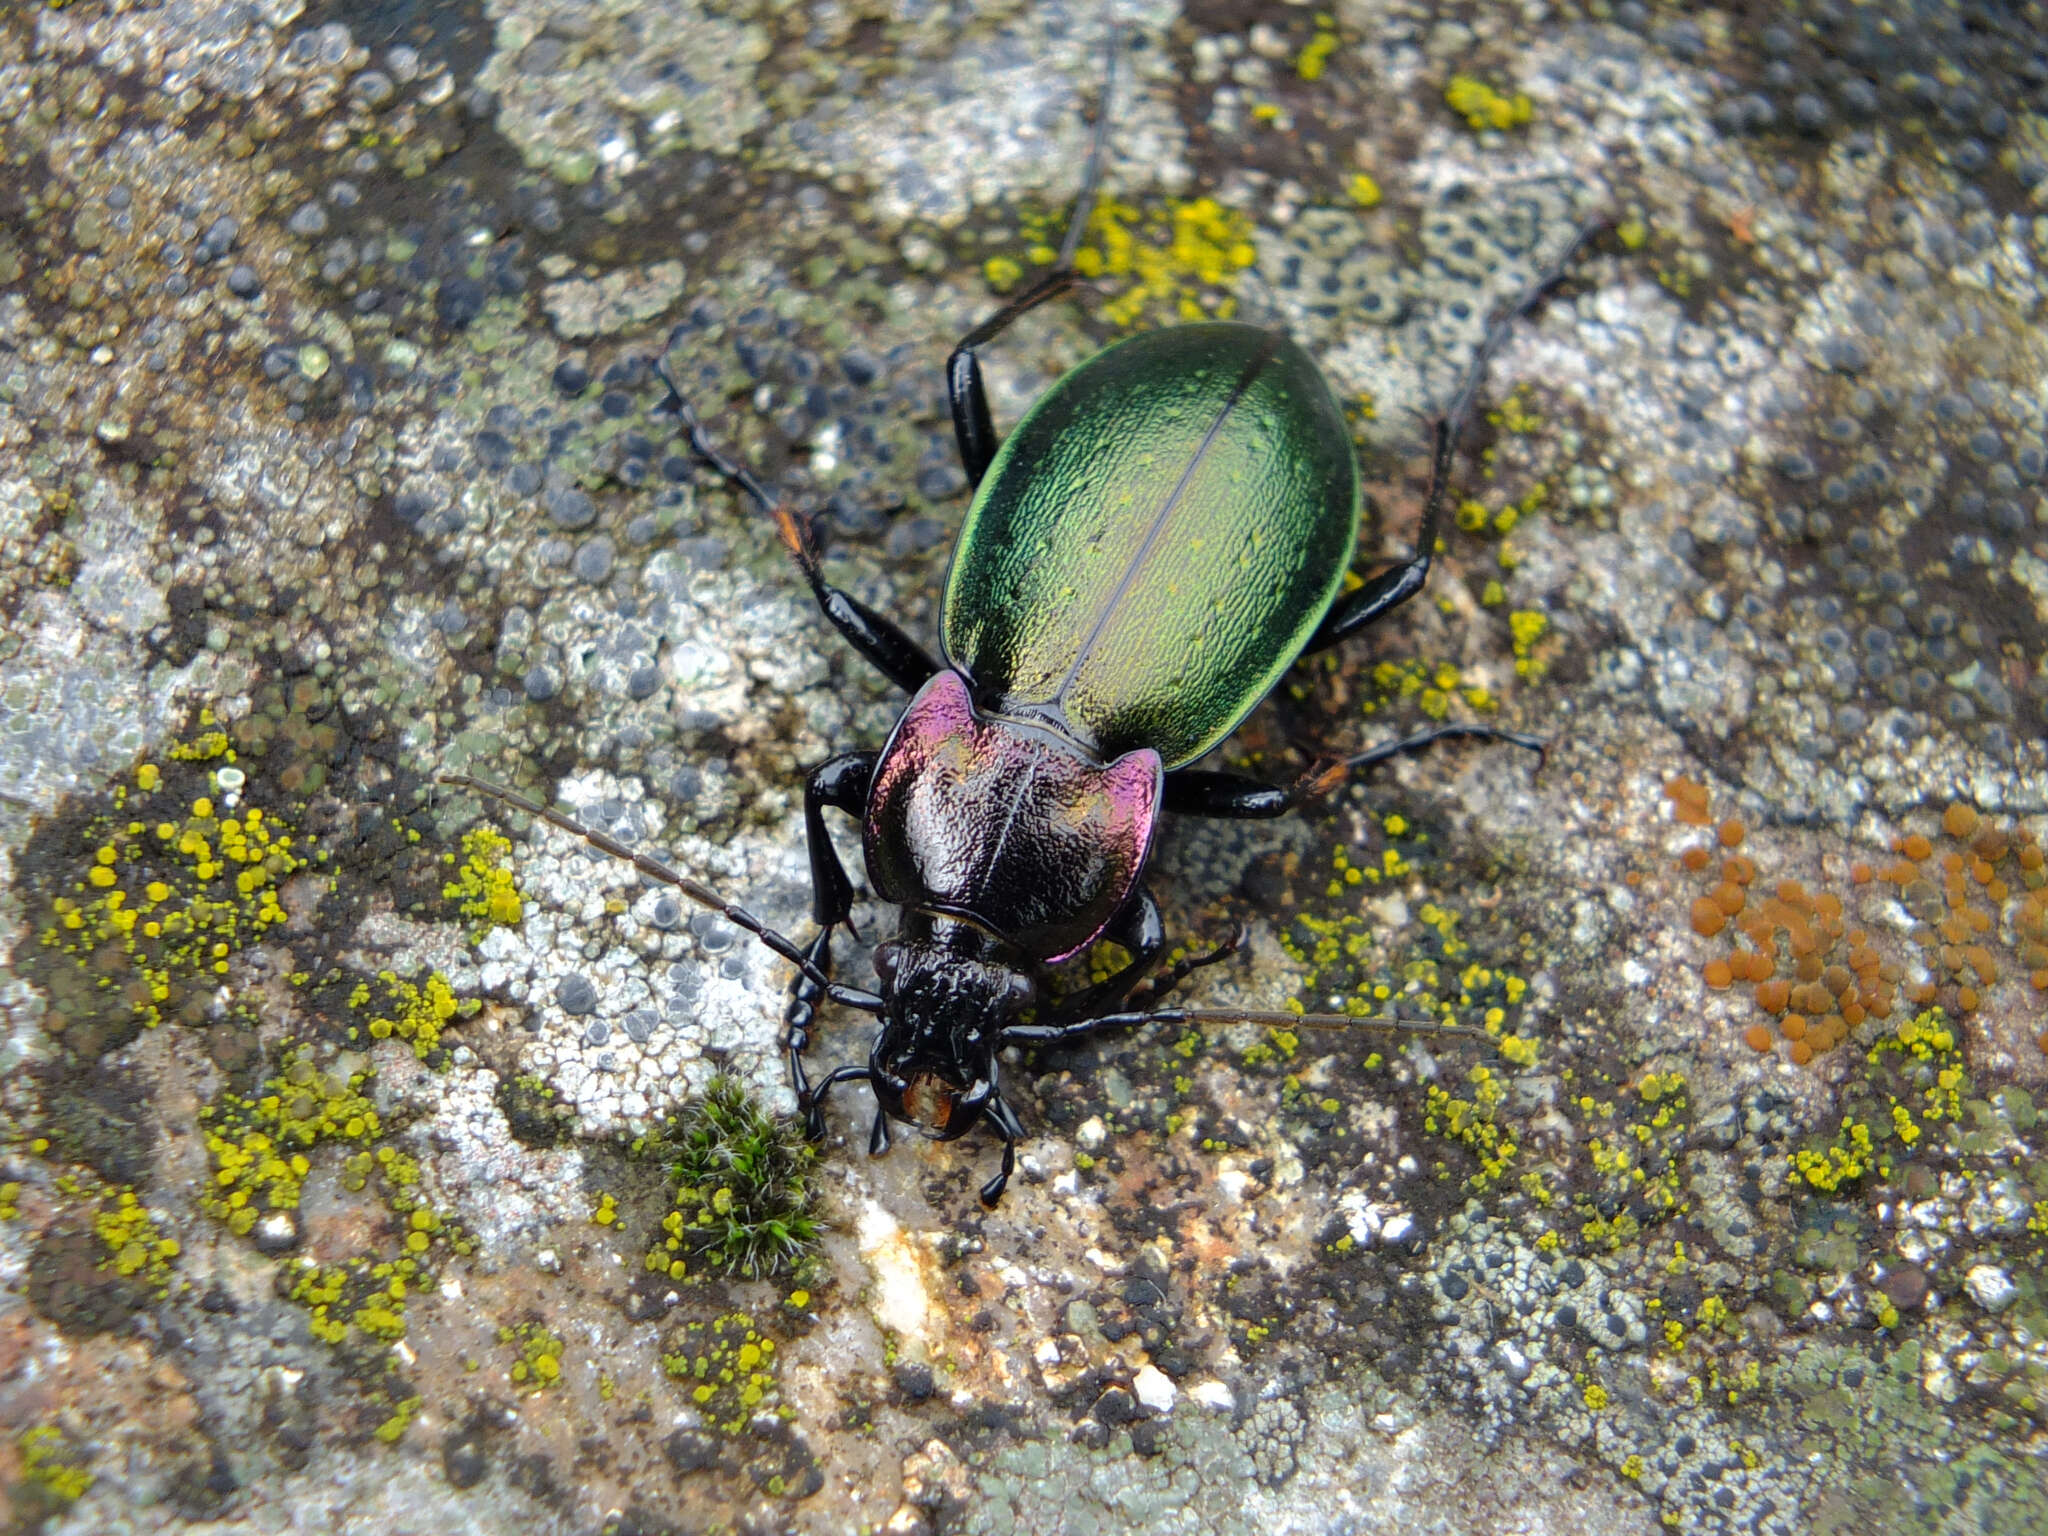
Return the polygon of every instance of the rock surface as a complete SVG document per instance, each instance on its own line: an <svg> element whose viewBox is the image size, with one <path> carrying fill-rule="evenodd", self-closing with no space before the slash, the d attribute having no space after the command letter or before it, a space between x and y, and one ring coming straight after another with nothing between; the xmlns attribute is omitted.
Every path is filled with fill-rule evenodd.
<svg viewBox="0 0 2048 1536"><path fill-rule="evenodd" d="M1429 439L1488 327L1593 221L1608 225L1491 358L1426 597L1290 676L1223 755L1268 778L1448 718L1541 734L1547 753L1451 742L1275 823L1173 823L1149 881L1188 947L1248 921L1246 954L1187 983L1190 1000L1463 1022L1491 1041L1249 1028L1107 1038L1005 1067L1029 1136L1001 1207L976 1203L996 1151L981 1135L867 1157L864 1089L834 1100L817 1160L752 1108L794 1109L778 1038L787 968L736 928L568 836L433 782L448 770L506 782L806 933L805 767L884 738L901 702L823 623L767 517L696 460L665 401L672 378L719 442L812 519L832 580L927 638L966 492L943 399L946 351L1059 246L1102 98L1105 9L475 0L436 6L72 0L0 24L0 1428L0 1479L19 1529L110 1531L770 1532L2035 1531L2048 1527L2048 1130L2038 1116L2048 978L2048 20L2037 3L1746 6L1125 3L1103 200L1081 249L1095 292L1042 307L983 353L999 423L1099 345L1140 328L1226 314L1287 330L1319 359L1356 431L1369 494L1361 573L1407 553L1427 483ZM863 887L836 964L858 986L893 918ZM828 1015L812 1071L865 1059L862 1020ZM706 1160L738 1144L778 1170L742 1181Z"/></svg>

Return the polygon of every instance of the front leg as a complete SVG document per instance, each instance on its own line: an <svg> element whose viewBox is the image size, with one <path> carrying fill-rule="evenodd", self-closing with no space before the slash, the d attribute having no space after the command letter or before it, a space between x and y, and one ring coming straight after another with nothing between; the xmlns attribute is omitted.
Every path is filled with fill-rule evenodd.
<svg viewBox="0 0 2048 1536"><path fill-rule="evenodd" d="M998 1203L1015 1168L1017 1143L1025 1137L1026 1131L1011 1108L999 1093L994 1092L984 1113L1003 1140L1002 1162L998 1174L986 1183L979 1192L981 1203L991 1209Z"/></svg>
<svg viewBox="0 0 2048 1536"><path fill-rule="evenodd" d="M864 812L877 753L857 752L833 758L812 771L805 781L805 822L813 885L814 917L820 929L803 951L808 963L793 980L784 1017L784 1043L794 1091L812 1137L823 1136L822 1094L814 1095L802 1060L825 993L817 978L829 977L831 965L830 941L835 926L850 922L853 890L824 822L822 811L828 804L857 817Z"/></svg>

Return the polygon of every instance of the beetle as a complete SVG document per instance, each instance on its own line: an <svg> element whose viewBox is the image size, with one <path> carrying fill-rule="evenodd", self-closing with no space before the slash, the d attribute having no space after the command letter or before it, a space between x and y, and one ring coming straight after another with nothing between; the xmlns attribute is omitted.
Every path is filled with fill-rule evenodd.
<svg viewBox="0 0 2048 1536"><path fill-rule="evenodd" d="M663 363L672 408L697 455L769 514L828 622L910 699L882 748L835 755L806 776L804 810L817 933L802 946L690 877L563 814L464 774L440 775L565 829L723 915L796 967L782 1028L791 1081L812 1135L834 1086L864 1080L877 1100L869 1151L885 1151L892 1119L945 1141L986 1122L1002 1140L1001 1167L979 1193L993 1207L1013 1173L1023 1127L1001 1088L999 1053L1145 1024L1372 1025L1474 1035L1458 1027L1274 1011L1159 1007L1175 984L1232 953L1241 937L1157 972L1168 946L1159 908L1143 879L1162 814L1275 818L1374 765L1452 737L1487 737L1541 751L1538 739L1481 725L1447 723L1313 768L1284 786L1195 765L1228 737L1296 660L1354 636L1421 592L1431 568L1454 450L1491 357L1510 325L1560 281L1591 228L1491 327L1435 428L1430 482L1413 555L1344 592L1361 520L1362 494L1348 426L1315 362L1287 337L1244 324L1210 321L1142 333L1107 346L1058 380L999 444L978 353L1025 313L1077 284L1072 255L1087 221L1108 115L1103 111L1074 221L1056 266L961 339L946 362L947 393L959 452L973 495L955 544L941 604L939 655L825 577L803 520L711 439ZM875 991L832 981L832 934L851 923L853 887L823 821L828 807L858 819L870 889L901 912L897 933L874 949ZM821 1005L830 1002L880 1018L868 1061L810 1081L804 1059ZM1047 971L1107 937L1130 956L1109 978L1056 998Z"/></svg>

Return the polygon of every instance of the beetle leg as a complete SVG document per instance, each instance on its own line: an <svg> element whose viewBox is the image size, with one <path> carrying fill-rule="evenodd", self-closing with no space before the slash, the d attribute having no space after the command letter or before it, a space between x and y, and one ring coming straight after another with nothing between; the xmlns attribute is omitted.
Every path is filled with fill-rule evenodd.
<svg viewBox="0 0 2048 1536"><path fill-rule="evenodd" d="M949 401L961 458L971 488L979 485L999 446L991 418L976 349L994 339L1019 317L1081 281L1073 262L1093 212L1104 163L1122 32L1112 15L1105 43L1105 75L1095 128L1072 218L1055 265L1032 285L967 334L949 355L946 371Z"/></svg>
<svg viewBox="0 0 2048 1536"><path fill-rule="evenodd" d="M1027 1134L1012 1109L999 1094L992 1094L984 1112L1004 1141L1000 1171L984 1185L978 1194L984 1207L993 1207L998 1203L1014 1170L1016 1161L1016 1144Z"/></svg>
<svg viewBox="0 0 2048 1536"><path fill-rule="evenodd" d="M1249 930L1243 923L1237 923L1229 940L1208 951L1184 956L1146 986L1140 996L1134 995L1131 1001L1146 1008L1156 1008L1170 992L1195 971L1226 960L1240 949L1248 936Z"/></svg>
<svg viewBox="0 0 2048 1536"><path fill-rule="evenodd" d="M939 669L936 661L895 623L825 580L804 524L790 508L776 499L749 469L718 447L678 388L664 358L655 365L670 393L670 405L687 436L691 449L720 476L742 490L775 520L780 538L793 555L825 616L861 655L905 691L914 692Z"/></svg>
<svg viewBox="0 0 2048 1536"><path fill-rule="evenodd" d="M784 1043L797 1102L815 1128L818 1124L803 1060L819 1006L827 994L820 978L829 978L831 967L830 941L834 928L843 922L851 927L852 887L823 820L822 810L829 805L859 817L864 809L876 753L858 751L830 759L807 775L805 793L806 832L813 884L813 916L821 927L804 951L807 962L793 979L784 1018Z"/></svg>
<svg viewBox="0 0 2048 1536"><path fill-rule="evenodd" d="M1180 770L1166 775L1163 805L1170 812L1228 819L1270 819L1285 815L1307 800L1329 792L1356 773L1392 758L1417 752L1441 740L1459 738L1502 740L1543 754L1546 744L1539 738L1485 725L1451 722L1312 769L1288 786L1274 786L1239 774L1207 770Z"/></svg>
<svg viewBox="0 0 2048 1536"><path fill-rule="evenodd" d="M1423 590L1432 564L1455 451L1490 362L1515 321L1534 309L1565 277L1580 252L1606 225L1603 220L1583 227L1560 258L1535 280L1513 305L1492 322L1449 405L1435 425L1431 477L1414 553L1409 559L1378 573L1333 606L1304 648L1303 655L1321 651L1368 627Z"/></svg>
<svg viewBox="0 0 2048 1536"><path fill-rule="evenodd" d="M869 1156L878 1156L887 1152L890 1145L890 1138L887 1113L878 1106L871 1129L869 1148Z"/></svg>
<svg viewBox="0 0 2048 1536"><path fill-rule="evenodd" d="M840 1082L855 1081L872 1081L871 1071L866 1066L843 1066L833 1071L818 1083L803 1108L807 1134L814 1140L822 1139L825 1132L823 1107L831 1089Z"/></svg>
<svg viewBox="0 0 2048 1536"><path fill-rule="evenodd" d="M1158 906L1150 891L1140 886L1131 901L1121 910L1103 934L1131 954L1131 962L1106 979L1061 999L1053 1012L1053 1019L1064 1021L1085 1017L1102 1009L1118 1007L1155 967L1167 948L1164 929Z"/></svg>
<svg viewBox="0 0 2048 1536"><path fill-rule="evenodd" d="M961 460L970 488L978 487L999 447L990 412L976 349L991 341L1023 314L1060 294L1080 280L1073 268L1064 265L1055 267L971 331L953 348L946 365L947 389Z"/></svg>

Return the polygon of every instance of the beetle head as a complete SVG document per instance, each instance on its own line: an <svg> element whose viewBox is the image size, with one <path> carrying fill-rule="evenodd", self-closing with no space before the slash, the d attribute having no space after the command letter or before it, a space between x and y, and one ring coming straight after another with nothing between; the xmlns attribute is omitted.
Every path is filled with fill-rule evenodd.
<svg viewBox="0 0 2048 1536"><path fill-rule="evenodd" d="M1005 965L977 959L935 943L899 939L876 947L875 964L884 1005L883 1026L870 1057L870 1080L881 1110L936 1140L960 1137L981 1118L995 1092L995 1054L1002 1032L1036 994L1030 977Z"/></svg>

